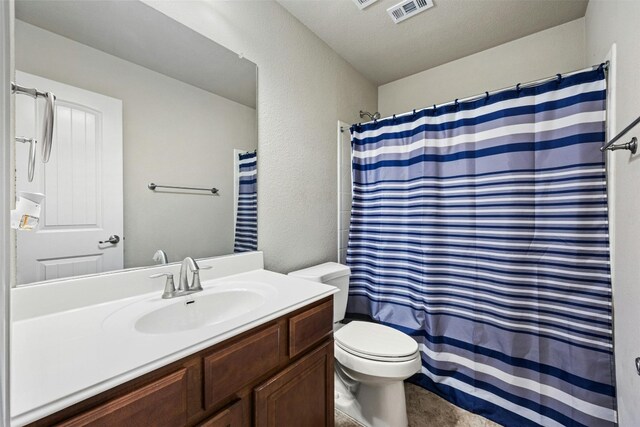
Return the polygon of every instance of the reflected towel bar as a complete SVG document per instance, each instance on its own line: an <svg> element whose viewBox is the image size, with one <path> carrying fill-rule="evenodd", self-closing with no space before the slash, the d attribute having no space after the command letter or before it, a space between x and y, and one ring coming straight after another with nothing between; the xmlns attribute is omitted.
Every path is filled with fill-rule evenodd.
<svg viewBox="0 0 640 427"><path fill-rule="evenodd" d="M28 88L11 82L11 89L12 93L16 94L29 96L35 99L40 98L44 98L46 102L43 118L42 143L42 162L46 163L50 160L55 119L55 109L56 97L53 93L40 91L35 88Z"/></svg>
<svg viewBox="0 0 640 427"><path fill-rule="evenodd" d="M149 183L148 188L153 191L154 191L158 188L178 189L185 190L205 191L210 192L215 195L220 191L216 188L202 188L192 187L176 186L162 185L158 185L154 183Z"/></svg>

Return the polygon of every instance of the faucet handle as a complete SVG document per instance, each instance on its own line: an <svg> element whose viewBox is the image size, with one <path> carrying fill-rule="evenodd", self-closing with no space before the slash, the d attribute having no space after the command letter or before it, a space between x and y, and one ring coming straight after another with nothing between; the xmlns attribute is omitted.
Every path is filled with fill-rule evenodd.
<svg viewBox="0 0 640 427"><path fill-rule="evenodd" d="M192 288L197 291L201 291L202 289L199 272L201 270L209 270L213 268L212 266L203 266L198 268L198 270L194 271L193 274L193 279Z"/></svg>
<svg viewBox="0 0 640 427"><path fill-rule="evenodd" d="M214 268L211 266L198 266L198 269L194 270L193 273L193 278L191 288L194 291L202 291L203 289L201 285L200 276L199 274L200 270L208 270Z"/></svg>
<svg viewBox="0 0 640 427"><path fill-rule="evenodd" d="M153 278L157 278L165 276L166 277L165 288L161 298L165 299L172 298L176 292L175 287L173 273L156 273L148 277Z"/></svg>

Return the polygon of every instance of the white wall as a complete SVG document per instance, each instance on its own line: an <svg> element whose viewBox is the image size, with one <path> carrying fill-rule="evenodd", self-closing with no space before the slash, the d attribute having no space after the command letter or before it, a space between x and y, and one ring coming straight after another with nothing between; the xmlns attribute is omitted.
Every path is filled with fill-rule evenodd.
<svg viewBox="0 0 640 427"><path fill-rule="evenodd" d="M378 109L384 117L447 102L501 88L584 67L584 19L582 18L448 63L378 87Z"/></svg>
<svg viewBox="0 0 640 427"><path fill-rule="evenodd" d="M620 427L640 426L640 377L636 372L634 361L640 354L640 264L638 260L640 253L640 200L638 186L640 182L640 155L631 156L627 151L617 151L612 156L615 162L615 174L613 178L615 191L614 205L610 206L615 224L613 269L615 273L613 289L615 320L615 352L619 418ZM616 121L618 132L640 114L640 28L640 1L612 1L590 0L585 18L586 38L586 59L588 63L596 63L603 60L614 42L617 46L617 60ZM640 125L626 136L622 142L626 142L633 136L640 137Z"/></svg>
<svg viewBox="0 0 640 427"><path fill-rule="evenodd" d="M279 5L271 1L213 2L180 2L146 1L156 8L256 63L259 69L258 102L259 151L258 162L258 247L265 252L266 268L280 272L286 272L316 263L334 260L336 251L337 203L336 196L337 178L336 121L341 120L351 123L358 121L358 110L375 110L377 102L376 88L316 36Z"/></svg>
<svg viewBox="0 0 640 427"><path fill-rule="evenodd" d="M257 147L256 113L253 109L23 22L16 21L16 69L123 100L124 178L124 242L125 268L153 264L151 258L157 249L166 250L170 261L178 261L186 256L201 257L233 253L234 224L233 211L233 148L252 150ZM216 187L220 189L220 196L165 193L154 193L146 188L149 181L159 184Z"/></svg>

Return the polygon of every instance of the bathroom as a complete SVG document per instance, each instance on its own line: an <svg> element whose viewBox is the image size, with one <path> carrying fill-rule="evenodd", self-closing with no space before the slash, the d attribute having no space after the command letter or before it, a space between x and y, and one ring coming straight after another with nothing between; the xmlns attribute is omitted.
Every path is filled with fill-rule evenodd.
<svg viewBox="0 0 640 427"><path fill-rule="evenodd" d="M421 427L426 426L640 426L640 356L639 313L640 202L633 183L640 180L635 144L640 130L640 2L633 0L192 0L3 0L0 4L1 225L0 422L2 426L76 425Z"/></svg>

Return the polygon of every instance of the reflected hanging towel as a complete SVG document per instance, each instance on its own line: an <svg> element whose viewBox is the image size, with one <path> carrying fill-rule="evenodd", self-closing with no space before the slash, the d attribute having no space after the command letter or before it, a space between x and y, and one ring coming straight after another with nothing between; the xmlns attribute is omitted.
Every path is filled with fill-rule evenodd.
<svg viewBox="0 0 640 427"><path fill-rule="evenodd" d="M410 380L468 410L507 426L613 426L616 422L606 179L603 153L598 149L605 143L606 82L603 67L567 76L533 87L507 90L479 100L433 108L352 128L354 192L347 260L352 270L348 313L365 315L410 334L419 342L423 369Z"/></svg>

